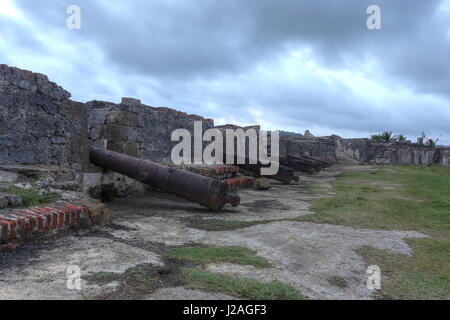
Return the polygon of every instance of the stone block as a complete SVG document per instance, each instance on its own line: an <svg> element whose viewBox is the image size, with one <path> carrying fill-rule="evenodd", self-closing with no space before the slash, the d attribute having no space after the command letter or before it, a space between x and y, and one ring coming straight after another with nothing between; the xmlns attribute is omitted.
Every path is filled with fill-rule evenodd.
<svg viewBox="0 0 450 320"><path fill-rule="evenodd" d="M101 202L96 200L90 199L88 200L84 200L80 202L80 204L87 208L88 212L91 222L95 225L104 226L108 224L110 220L110 212L108 208Z"/></svg>
<svg viewBox="0 0 450 320"><path fill-rule="evenodd" d="M271 185L268 179L264 178L260 178L255 180L255 187L259 190L267 190L271 188Z"/></svg>
<svg viewBox="0 0 450 320"><path fill-rule="evenodd" d="M102 138L106 139L109 141L127 141L127 127L125 126L114 124L109 124L104 126L102 134Z"/></svg>
<svg viewBox="0 0 450 320"><path fill-rule="evenodd" d="M108 115L107 119L107 123L110 124L116 124L129 127L137 127L139 122L138 121L138 115L134 113L122 111L113 111Z"/></svg>
<svg viewBox="0 0 450 320"><path fill-rule="evenodd" d="M4 171L0 170L0 182L15 182L18 178L18 174L14 172Z"/></svg>

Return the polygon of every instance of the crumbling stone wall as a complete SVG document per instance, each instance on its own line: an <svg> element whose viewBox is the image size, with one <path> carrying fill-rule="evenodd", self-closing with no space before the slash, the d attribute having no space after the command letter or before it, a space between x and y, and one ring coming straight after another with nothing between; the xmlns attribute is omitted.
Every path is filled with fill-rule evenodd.
<svg viewBox="0 0 450 320"><path fill-rule="evenodd" d="M417 144L405 142L379 143L369 139L345 139L335 135L327 137L304 137L282 136L280 139L280 154L284 156L288 154L293 155L305 155L322 158L327 158L333 161L340 162L351 162L381 164L429 165L432 164L449 165L449 161L450 149L431 149Z"/></svg>
<svg viewBox="0 0 450 320"><path fill-rule="evenodd" d="M450 166L450 149L441 149L440 152L440 164L443 165Z"/></svg>
<svg viewBox="0 0 450 320"><path fill-rule="evenodd" d="M172 149L179 142L171 142L171 133L177 129L187 129L193 138L194 121L201 121L204 131L214 126L213 120L194 115L190 115L173 109L165 108L156 108L142 104L139 100L130 98L123 98L120 104L101 101L93 101L86 103L86 116L89 138L92 144L132 156L159 162L170 162ZM93 165L84 172L83 188L93 196L105 199L115 196L124 196L131 193L141 192L148 188L135 180L114 172L105 171Z"/></svg>
<svg viewBox="0 0 450 320"><path fill-rule="evenodd" d="M85 119L85 111L84 104L69 100L71 94L49 80L45 75L23 70L0 64L0 164L16 163L27 164L54 164L81 170L82 163L88 162L87 149L88 145L87 134L87 123Z"/></svg>
<svg viewBox="0 0 450 320"><path fill-rule="evenodd" d="M0 165L31 164L57 165L72 170L71 181L80 185L80 190L87 192L94 196L107 198L111 195L125 195L146 189L140 183L116 173L104 170L89 162L89 145L94 144L104 145L111 150L154 161L163 161L170 160L172 147L177 143L171 141L171 134L174 129L183 128L193 133L194 121L202 121L204 131L214 126L213 120L191 115L168 108L155 108L141 104L139 100L124 98L120 104L98 101L92 101L85 104L69 100L71 94L51 81L44 75L0 64Z"/></svg>
<svg viewBox="0 0 450 320"><path fill-rule="evenodd" d="M111 150L154 161L170 161L172 148L177 142L171 142L171 133L176 129L185 128L193 135L194 121L202 121L204 131L214 127L213 120L167 108L156 108L142 104L139 100L124 97L119 104L101 101L92 101L84 104L70 100L70 93L51 81L44 75L0 64L0 165L15 164L40 164L60 166L70 171L68 175L71 184L81 185L80 189L98 197L108 197L108 193L124 195L145 189L140 183L116 173L103 170L89 162L89 145L94 144L104 146ZM325 158L335 161L349 161L367 163L400 164L419 164L424 165L435 163L450 165L450 149L428 149L416 144L387 143L377 143L368 139L343 139L337 136L323 137L283 135L280 141L280 155L304 155ZM219 129L236 128L231 125L219 127Z"/></svg>
<svg viewBox="0 0 450 320"><path fill-rule="evenodd" d="M338 156L336 153L336 139L340 138L336 136L326 137L308 137L286 136L282 135L280 138L280 155L283 156L290 155L295 156L299 156L303 155L322 158L327 158L333 161L338 161Z"/></svg>
<svg viewBox="0 0 450 320"><path fill-rule="evenodd" d="M440 163L440 159L435 159L436 149L424 148L426 147L415 144L399 142L387 143L378 143L369 139L360 139L360 142L355 139L340 139L338 147L344 154L351 154L352 150L358 152L353 158L360 162L367 163L386 164L427 165L435 163Z"/></svg>
<svg viewBox="0 0 450 320"><path fill-rule="evenodd" d="M142 104L139 100L130 98L123 98L121 104L99 101L91 101L86 104L87 110L87 119L89 130L89 138L93 143L101 145L106 145L107 149L137 157L154 161L170 161L172 148L179 142L171 142L171 135L174 130L182 128L188 130L193 138L194 121L201 121L204 131L214 126L213 120L204 118L196 115L189 115L183 112L168 108L156 108Z"/></svg>

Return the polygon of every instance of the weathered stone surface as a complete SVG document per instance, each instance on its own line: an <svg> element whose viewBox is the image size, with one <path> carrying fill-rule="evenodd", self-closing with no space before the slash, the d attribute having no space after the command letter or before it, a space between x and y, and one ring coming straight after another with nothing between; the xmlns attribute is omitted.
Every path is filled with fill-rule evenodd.
<svg viewBox="0 0 450 320"><path fill-rule="evenodd" d="M90 199L91 200L84 200L80 201L80 204L88 208L89 216L93 224L96 225L103 226L108 224L110 219L110 214L109 210L104 204L99 201L94 200Z"/></svg>
<svg viewBox="0 0 450 320"><path fill-rule="evenodd" d="M0 193L0 209L2 209L8 207L15 207L19 206L23 204L23 201L21 197L20 196L6 193Z"/></svg>
<svg viewBox="0 0 450 320"><path fill-rule="evenodd" d="M78 182L74 181L65 181L63 182L54 182L49 184L50 186L50 187L62 190L74 191L78 190L80 186Z"/></svg>
<svg viewBox="0 0 450 320"><path fill-rule="evenodd" d="M369 139L344 139L335 135L327 137L306 137L280 136L280 156L290 155L297 156L303 155L321 158L327 158L333 161L344 162L351 162L375 164L391 164L422 165L439 164L444 165L449 162L449 157L450 153L449 149L433 149L427 148L422 145L405 142L379 143Z"/></svg>
<svg viewBox="0 0 450 320"><path fill-rule="evenodd" d="M110 112L107 118L107 123L121 125L129 127L137 127L138 125L138 115L134 113L122 111L113 111L111 112Z"/></svg>
<svg viewBox="0 0 450 320"><path fill-rule="evenodd" d="M4 195L0 194L0 209L2 209L8 207L9 203L9 202L8 198Z"/></svg>
<svg viewBox="0 0 450 320"><path fill-rule="evenodd" d="M268 179L264 178L260 178L255 180L255 187L259 190L267 190L271 188L271 185Z"/></svg>
<svg viewBox="0 0 450 320"><path fill-rule="evenodd" d="M7 194L5 195L8 200L8 205L11 207L15 207L23 205L23 201L21 197L17 195Z"/></svg>
<svg viewBox="0 0 450 320"><path fill-rule="evenodd" d="M210 119L205 119L196 115L189 115L183 112L168 108L157 108L145 105L136 99L127 98L123 98L121 104L114 104L109 102L97 101L86 102L87 117L89 132L89 137L94 143L99 140L107 141L107 149L114 151L119 152L138 157L155 161L171 160L171 150L178 142L171 142L171 135L174 130L182 128L187 129L193 135L194 121L202 121L204 130L210 129L214 126L214 122Z"/></svg>
<svg viewBox="0 0 450 320"><path fill-rule="evenodd" d="M14 172L2 171L0 169L0 182L15 182L18 178L18 174Z"/></svg>
<svg viewBox="0 0 450 320"><path fill-rule="evenodd" d="M87 129L84 104L68 100L71 94L48 80L46 76L0 64L0 164L12 163L31 164L39 163L54 164L69 166L74 162L88 161L87 155L82 152L82 147L88 145L87 134Z"/></svg>
<svg viewBox="0 0 450 320"><path fill-rule="evenodd" d="M315 136L311 134L309 130L306 130L304 134L304 137L313 137Z"/></svg>
<svg viewBox="0 0 450 320"><path fill-rule="evenodd" d="M71 94L59 86L52 82L50 82L47 76L42 74L36 73L30 72L32 71L23 70L13 67L9 67L4 64L0 64L0 80L3 82L8 82L13 84L18 88L50 96L57 99L65 99L70 98Z"/></svg>
<svg viewBox="0 0 450 320"><path fill-rule="evenodd" d="M440 164L443 165L450 166L450 150L446 149L447 150L441 150L440 155Z"/></svg>

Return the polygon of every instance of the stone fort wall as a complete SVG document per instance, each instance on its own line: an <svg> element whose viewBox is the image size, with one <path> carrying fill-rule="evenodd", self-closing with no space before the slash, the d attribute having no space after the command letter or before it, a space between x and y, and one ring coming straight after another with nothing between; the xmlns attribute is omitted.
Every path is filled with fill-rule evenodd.
<svg viewBox="0 0 450 320"><path fill-rule="evenodd" d="M115 173L106 171L89 163L89 145L104 145L111 150L128 154L132 156L158 161L170 160L171 151L176 142L171 142L171 134L174 129L183 128L193 133L194 121L203 121L203 131L214 126L213 120L167 108L157 108L141 104L139 100L124 97L119 104L101 101L93 101L82 103L70 100L71 94L56 84L50 81L47 76L5 65L0 65L0 165L34 165L38 164L55 165L72 171L74 180L85 190L98 188L94 193L99 193L103 187L108 186L112 189L143 189L137 182Z"/></svg>
<svg viewBox="0 0 450 320"><path fill-rule="evenodd" d="M111 150L142 158L158 161L170 160L171 151L176 142L171 142L171 134L174 129L183 128L193 133L194 121L202 121L204 130L214 127L213 120L167 108L157 108L145 105L138 100L124 97L119 104L101 101L93 101L82 103L70 100L71 94L50 80L44 75L0 64L0 165L13 164L39 164L56 165L76 171L76 181L87 188L115 181L123 185L126 178L117 176L89 163L88 150L91 144L102 145ZM408 143L377 143L368 139L343 139L335 135L328 137L312 137L282 136L280 143L280 155L307 155L326 158L336 161L347 161L363 163L390 164L411 164L426 165L433 164L450 165L450 149L428 149L420 145ZM128 184L135 183L128 180Z"/></svg>
<svg viewBox="0 0 450 320"><path fill-rule="evenodd" d="M328 137L304 137L282 136L280 139L280 154L284 156L288 154L293 155L305 155L323 158L327 158L336 162L349 162L370 164L417 165L429 165L433 164L444 165L450 165L450 149L446 148L439 148L431 149L419 144L404 142L378 143L370 139L344 139L338 136L333 135Z"/></svg>

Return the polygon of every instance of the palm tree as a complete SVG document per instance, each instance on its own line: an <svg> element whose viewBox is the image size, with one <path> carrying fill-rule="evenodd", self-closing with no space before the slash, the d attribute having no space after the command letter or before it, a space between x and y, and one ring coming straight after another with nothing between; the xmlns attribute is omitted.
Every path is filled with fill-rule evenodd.
<svg viewBox="0 0 450 320"><path fill-rule="evenodd" d="M399 136L397 137L398 141L406 141L406 136L402 135L404 134L399 134L401 135L397 135Z"/></svg>
<svg viewBox="0 0 450 320"><path fill-rule="evenodd" d="M392 140L396 137L392 135L392 131L388 132L389 131L385 131L380 135L382 140L385 142L389 142L394 141Z"/></svg>

